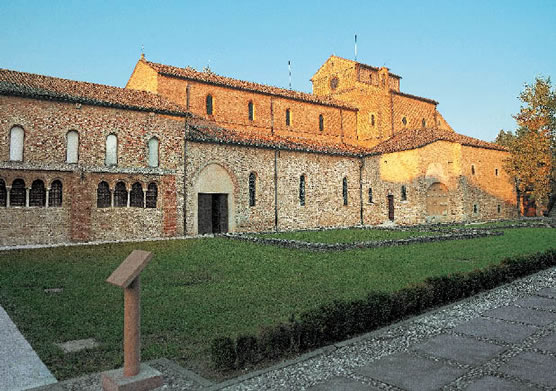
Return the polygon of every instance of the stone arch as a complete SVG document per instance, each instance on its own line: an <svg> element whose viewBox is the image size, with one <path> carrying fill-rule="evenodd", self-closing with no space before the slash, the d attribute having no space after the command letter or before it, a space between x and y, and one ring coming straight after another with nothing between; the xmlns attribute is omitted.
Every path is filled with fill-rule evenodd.
<svg viewBox="0 0 556 391"><path fill-rule="evenodd" d="M447 217L449 214L449 193L448 189L446 185L440 182L434 182L428 187L426 194L426 213L428 217Z"/></svg>
<svg viewBox="0 0 556 391"><path fill-rule="evenodd" d="M213 227L219 232L233 232L235 229L235 202L238 185L237 178L227 167L215 162L206 164L198 173L193 188L193 233L206 233L207 229L205 223L207 218L207 214L219 213L219 216L224 216L220 222L219 228ZM221 210L216 212L216 204L221 205ZM201 221L201 227L198 226Z"/></svg>

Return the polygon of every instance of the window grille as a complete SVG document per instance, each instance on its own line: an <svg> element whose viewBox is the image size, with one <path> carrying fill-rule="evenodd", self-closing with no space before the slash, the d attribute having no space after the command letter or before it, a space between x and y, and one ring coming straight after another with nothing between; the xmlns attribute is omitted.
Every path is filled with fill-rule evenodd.
<svg viewBox="0 0 556 391"><path fill-rule="evenodd" d="M213 99L212 95L207 95L206 98L206 111L207 115L212 115L213 113Z"/></svg>
<svg viewBox="0 0 556 391"><path fill-rule="evenodd" d="M286 109L286 115L285 120L286 126L290 126L291 124L291 113L290 109Z"/></svg>
<svg viewBox="0 0 556 391"><path fill-rule="evenodd" d="M256 176L253 172L249 174L249 206L252 207L256 205Z"/></svg>
<svg viewBox="0 0 556 391"><path fill-rule="evenodd" d="M343 201L343 205L346 206L348 205L348 184L347 179L348 178L344 177L342 183L342 189Z"/></svg>
<svg viewBox="0 0 556 391"><path fill-rule="evenodd" d="M21 179L17 179L12 182L12 187L10 193L10 206L26 206L26 193L25 182Z"/></svg>
<svg viewBox="0 0 556 391"><path fill-rule="evenodd" d="M44 207L46 202L46 193L44 184L42 180L35 180L32 184L30 191L29 198L29 206L38 207Z"/></svg>
<svg viewBox="0 0 556 391"><path fill-rule="evenodd" d="M319 117L319 131L323 131L324 129L324 118L322 114L320 114Z"/></svg>
<svg viewBox="0 0 556 391"><path fill-rule="evenodd" d="M306 179L305 175L301 175L300 177L299 186L299 198L300 206L305 206L305 201L306 197L305 186Z"/></svg>
<svg viewBox="0 0 556 391"><path fill-rule="evenodd" d="M97 207L100 208L104 208L111 207L111 195L108 183L104 181L100 182L97 188Z"/></svg>
<svg viewBox="0 0 556 391"><path fill-rule="evenodd" d="M132 185L130 196L130 206L133 207L138 207L143 208L144 206L144 193L142 187L143 186L139 183L137 182Z"/></svg>
<svg viewBox="0 0 556 391"><path fill-rule="evenodd" d="M61 181L57 180L56 180L52 182L51 187L49 193L49 206L52 207L61 207L62 205L63 189Z"/></svg>
<svg viewBox="0 0 556 391"><path fill-rule="evenodd" d="M252 101L250 101L248 105L248 117L250 121L253 121L254 119L254 105Z"/></svg>
<svg viewBox="0 0 556 391"><path fill-rule="evenodd" d="M115 187L114 194L114 207L127 207L128 195L128 194L125 183L123 182L118 182Z"/></svg>
<svg viewBox="0 0 556 391"><path fill-rule="evenodd" d="M154 183L150 183L147 190L146 197L146 207L149 208L156 208L157 200L157 185Z"/></svg>

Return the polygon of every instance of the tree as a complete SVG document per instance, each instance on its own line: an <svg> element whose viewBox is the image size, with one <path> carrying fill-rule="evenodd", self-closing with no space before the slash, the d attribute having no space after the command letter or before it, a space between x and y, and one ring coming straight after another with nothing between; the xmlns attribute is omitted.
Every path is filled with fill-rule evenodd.
<svg viewBox="0 0 556 391"><path fill-rule="evenodd" d="M512 153L505 163L505 169L515 180L518 192L534 201L539 209L543 210L552 206L554 201L556 178L555 174L556 160L556 92L552 88L550 78L537 77L532 85L526 84L519 97L523 104L518 114L514 116L518 125L515 134L509 131L501 130L496 139L497 143L506 147Z"/></svg>

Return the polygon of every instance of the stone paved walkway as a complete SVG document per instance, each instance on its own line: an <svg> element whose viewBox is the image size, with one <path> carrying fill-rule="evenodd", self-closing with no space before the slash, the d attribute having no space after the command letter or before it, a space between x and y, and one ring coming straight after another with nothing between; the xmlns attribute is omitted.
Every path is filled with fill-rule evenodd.
<svg viewBox="0 0 556 391"><path fill-rule="evenodd" d="M327 391L390 390L394 391L415 390L556 390L556 267L482 294L345 342L330 346L269 368L216 384L180 367L166 358L149 363L164 374L165 384L159 391L189 390L214 391L294 390ZM100 374L94 374L38 388L34 391L100 391Z"/></svg>
<svg viewBox="0 0 556 391"><path fill-rule="evenodd" d="M5 391L17 391L48 384L55 383L56 380L32 348L19 331L3 308L0 305L0 390Z"/></svg>

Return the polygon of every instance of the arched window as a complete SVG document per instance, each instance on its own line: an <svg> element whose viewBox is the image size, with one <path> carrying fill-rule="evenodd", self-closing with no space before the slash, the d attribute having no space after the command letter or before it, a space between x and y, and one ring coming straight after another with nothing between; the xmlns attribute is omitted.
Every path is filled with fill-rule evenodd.
<svg viewBox="0 0 556 391"><path fill-rule="evenodd" d="M5 183L3 179L0 179L0 207L6 207L7 205L7 191Z"/></svg>
<svg viewBox="0 0 556 391"><path fill-rule="evenodd" d="M127 207L128 195L128 194L125 183L123 182L118 182L115 187L114 194L114 207Z"/></svg>
<svg viewBox="0 0 556 391"><path fill-rule="evenodd" d="M369 203L373 203L373 195L372 188L369 188L368 193L368 201Z"/></svg>
<svg viewBox="0 0 556 391"><path fill-rule="evenodd" d="M10 193L10 206L26 206L26 192L25 183L23 179L17 179L12 182L12 187Z"/></svg>
<svg viewBox="0 0 556 391"><path fill-rule="evenodd" d="M57 180L56 180L52 182L49 193L49 205L47 206L54 207L61 207L62 203L63 189L61 181Z"/></svg>
<svg viewBox="0 0 556 391"><path fill-rule="evenodd" d="M66 154L66 163L77 163L78 161L79 138L78 132L74 130L70 130L66 135L66 141L67 145Z"/></svg>
<svg viewBox="0 0 556 391"><path fill-rule="evenodd" d="M497 206L497 213L500 214L501 212L501 206L499 203Z"/></svg>
<svg viewBox="0 0 556 391"><path fill-rule="evenodd" d="M142 185L138 182L137 182L132 185L130 196L130 206L133 207L138 207L143 208L144 206L144 193L142 187Z"/></svg>
<svg viewBox="0 0 556 391"><path fill-rule="evenodd" d="M149 208L156 208L157 200L157 185L154 183L150 183L147 190L146 197L146 207Z"/></svg>
<svg viewBox="0 0 556 391"><path fill-rule="evenodd" d="M342 191L343 201L343 205L346 206L348 205L348 186L347 177L344 177L342 181Z"/></svg>
<svg viewBox="0 0 556 391"><path fill-rule="evenodd" d="M248 182L249 188L249 206L252 207L256 205L256 174L252 172L249 175L249 184Z"/></svg>
<svg viewBox="0 0 556 391"><path fill-rule="evenodd" d="M206 111L207 115L212 115L213 113L213 98L210 94L206 96Z"/></svg>
<svg viewBox="0 0 556 391"><path fill-rule="evenodd" d="M291 112L289 108L287 108L285 114L285 122L286 126L290 126L291 124Z"/></svg>
<svg viewBox="0 0 556 391"><path fill-rule="evenodd" d="M106 147L105 166L116 166L118 157L118 142L116 134L109 134L106 139Z"/></svg>
<svg viewBox="0 0 556 391"><path fill-rule="evenodd" d="M473 165L471 165L471 174L474 175L475 175L475 166Z"/></svg>
<svg viewBox="0 0 556 391"><path fill-rule="evenodd" d="M319 131L323 131L324 129L324 118L322 114L320 114L319 117Z"/></svg>
<svg viewBox="0 0 556 391"><path fill-rule="evenodd" d="M407 196L406 187L407 186L403 185L401 187L401 201L405 201L407 200Z"/></svg>
<svg viewBox="0 0 556 391"><path fill-rule="evenodd" d="M152 137L148 142L148 163L150 167L158 167L159 165L159 141L156 137Z"/></svg>
<svg viewBox="0 0 556 391"><path fill-rule="evenodd" d="M305 200L306 196L305 187L306 181L306 177L305 175L301 175L300 177L299 186L299 198L300 206L305 206Z"/></svg>
<svg viewBox="0 0 556 391"><path fill-rule="evenodd" d="M97 208L106 208L111 206L111 195L108 183L104 181L103 181L101 182L100 182L97 188Z"/></svg>
<svg viewBox="0 0 556 391"><path fill-rule="evenodd" d="M426 121L424 117L422 120L422 127L425 128L426 126Z"/></svg>
<svg viewBox="0 0 556 391"><path fill-rule="evenodd" d="M248 104L248 119L251 121L255 120L254 119L254 105L252 101L251 100Z"/></svg>
<svg viewBox="0 0 556 391"><path fill-rule="evenodd" d="M375 116L376 115L372 114L370 116L370 123L373 128L375 125Z"/></svg>
<svg viewBox="0 0 556 391"><path fill-rule="evenodd" d="M36 207L44 207L46 203L46 193L44 183L42 180L35 180L32 184L30 191L29 198L29 206Z"/></svg>
<svg viewBox="0 0 556 391"><path fill-rule="evenodd" d="M10 161L23 161L24 134L24 130L19 126L15 126L11 128L10 135Z"/></svg>
<svg viewBox="0 0 556 391"><path fill-rule="evenodd" d="M499 169L495 168L495 176L498 176L498 170Z"/></svg>
<svg viewBox="0 0 556 391"><path fill-rule="evenodd" d="M474 214L478 213L478 206L479 205L475 204L473 206L473 213L476 213Z"/></svg>

